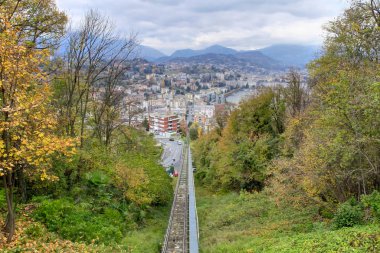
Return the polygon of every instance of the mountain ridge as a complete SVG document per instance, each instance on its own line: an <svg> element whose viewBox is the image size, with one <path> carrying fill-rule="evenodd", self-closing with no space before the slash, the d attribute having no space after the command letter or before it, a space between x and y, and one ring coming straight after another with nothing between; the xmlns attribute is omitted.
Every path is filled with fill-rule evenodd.
<svg viewBox="0 0 380 253"><path fill-rule="evenodd" d="M257 50L264 54L278 61L290 66L299 67L304 67L311 61L317 58L318 55L321 50L321 46L311 45L307 45L285 44L276 44Z"/></svg>
<svg viewBox="0 0 380 253"><path fill-rule="evenodd" d="M170 56L171 58L190 57L201 55L210 54L210 53L219 54L230 54L232 55L238 52L239 51L230 48L219 45L216 44L203 49L197 50L189 49L185 49L177 50L172 54Z"/></svg>
<svg viewBox="0 0 380 253"><path fill-rule="evenodd" d="M268 64L273 66L273 61L277 61L277 65L282 65L290 67L296 67L305 68L308 62L316 58L318 51L320 51L320 47L311 45L283 44L277 44L255 50L241 50L241 51L226 47L217 44L205 48L196 50L192 49L183 49L177 50L170 55L167 55L151 47L141 45L140 47L142 52L140 55L147 60L159 63L172 62L176 59L180 59L183 60L198 56L203 56L211 54L230 56L234 56L239 59L243 59L252 63L254 57L257 60L263 60L266 62L260 64L264 65ZM194 59L204 59L208 57L199 57L188 60L190 61L194 61ZM261 56L257 56L258 51L268 58ZM252 60L248 58L253 57Z"/></svg>
<svg viewBox="0 0 380 253"><path fill-rule="evenodd" d="M247 52L239 52L233 55L229 54L219 54L211 53L199 55L188 57L183 57L169 58L164 61L164 63L177 63L198 64L202 64L223 65L230 68L239 69L254 70L259 68L270 69L283 69L284 65L266 56L260 52L256 51L251 51Z"/></svg>

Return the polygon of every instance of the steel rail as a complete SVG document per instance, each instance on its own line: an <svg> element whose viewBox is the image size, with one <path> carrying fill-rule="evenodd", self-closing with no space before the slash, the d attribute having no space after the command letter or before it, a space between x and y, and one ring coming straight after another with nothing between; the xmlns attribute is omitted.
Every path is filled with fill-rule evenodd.
<svg viewBox="0 0 380 253"><path fill-rule="evenodd" d="M163 246L161 251L162 253L183 252L183 253L188 252L188 186L187 188L188 176L187 166L188 160L188 156L187 152L188 148L188 144L186 144L183 150L182 155L183 156L181 169L179 175L175 190L174 197L169 220L168 225L166 232ZM174 225L178 225L183 228L181 232L182 241L181 245L183 249L178 249L175 242L176 238L176 233L181 231L174 231L178 227ZM184 208L178 211L178 204L181 204L180 208ZM175 217L179 215L182 215L182 217ZM178 222L180 224L174 224L174 222Z"/></svg>

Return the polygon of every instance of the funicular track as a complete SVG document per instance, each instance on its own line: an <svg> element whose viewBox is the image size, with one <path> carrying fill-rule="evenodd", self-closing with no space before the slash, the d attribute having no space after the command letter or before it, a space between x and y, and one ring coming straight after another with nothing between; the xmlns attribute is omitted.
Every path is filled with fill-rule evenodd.
<svg viewBox="0 0 380 253"><path fill-rule="evenodd" d="M188 146L184 145L182 162L181 169L179 172L179 177L177 183L172 207L169 221L168 226L165 237L164 244L162 248L162 253L185 253L189 252L188 227L188 171L187 167L188 163Z"/></svg>

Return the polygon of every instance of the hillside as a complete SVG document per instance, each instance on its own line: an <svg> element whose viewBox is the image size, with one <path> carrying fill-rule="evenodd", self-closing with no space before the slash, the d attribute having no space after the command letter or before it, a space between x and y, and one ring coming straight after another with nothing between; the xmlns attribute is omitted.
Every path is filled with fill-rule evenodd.
<svg viewBox="0 0 380 253"><path fill-rule="evenodd" d="M283 201L277 202L271 198L269 193L248 194L243 192L239 193L222 193L216 194L204 187L197 185L197 204L200 228L200 253L239 253L244 252L267 253L297 253L301 252L314 253L337 252L377 253L380 246L380 227L376 225L367 225L336 230L331 228L331 224L318 216L317 208L312 206L305 208L295 208Z"/></svg>
<svg viewBox="0 0 380 253"><path fill-rule="evenodd" d="M271 69L282 69L283 65L276 61L268 57L257 51L249 51L247 52L241 52L234 54L206 54L189 57L175 58L166 59L164 63L175 63L198 64L208 64L225 66L225 67L233 69L237 69L254 70L258 68Z"/></svg>
<svg viewBox="0 0 380 253"><path fill-rule="evenodd" d="M197 170L195 175L198 183L198 210L200 225L201 247L204 252L379 252L380 246L380 144L380 117L380 88L378 55L371 52L379 52L379 41L378 32L379 24L373 21L374 6L355 2L346 12L326 27L329 33L323 47L323 54L308 66L309 83L302 83L300 71L289 70L285 78L287 85L257 88L254 96L240 103L236 110L219 112L216 128L200 136L193 144L193 155ZM278 46L267 50L285 59L293 53L304 59L309 50L291 46ZM365 25L371 27L365 30L356 29Z"/></svg>
<svg viewBox="0 0 380 253"><path fill-rule="evenodd" d="M154 49L154 48L142 45L139 45L136 50L136 55L138 58L142 58L147 60L150 61L154 61L158 59L166 56L166 55L158 50Z"/></svg>

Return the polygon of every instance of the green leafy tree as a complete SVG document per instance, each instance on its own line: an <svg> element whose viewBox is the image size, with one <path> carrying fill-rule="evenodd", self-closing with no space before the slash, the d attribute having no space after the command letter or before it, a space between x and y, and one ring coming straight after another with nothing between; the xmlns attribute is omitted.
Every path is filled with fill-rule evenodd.
<svg viewBox="0 0 380 253"><path fill-rule="evenodd" d="M194 141L198 139L198 129L194 127L191 127L189 131L189 135L191 140Z"/></svg>
<svg viewBox="0 0 380 253"><path fill-rule="evenodd" d="M218 133L218 129L200 138L196 145L194 154L198 159L201 167L200 176L207 180L212 179L212 183L223 188L238 191L242 189L252 191L254 190L259 191L263 189L265 180L267 176L267 169L270 162L278 152L278 138L283 128L284 121L282 117L284 110L283 102L273 90L263 90L261 94L242 103L237 110L232 112L222 133L220 138L214 135Z"/></svg>
<svg viewBox="0 0 380 253"><path fill-rule="evenodd" d="M289 159L285 158L275 164L278 182L293 182L288 186L320 203L337 201L343 202L352 197L358 198L363 194L368 194L380 187L380 155L378 151L380 147L380 120L378 116L380 112L380 82L379 75L380 29L378 21L379 6L373 1L353 1L348 9L339 17L325 28L329 32L325 42L323 55L309 66L311 93L311 104L303 115L295 115L289 122L289 127L285 134L285 144L284 155L294 158Z"/></svg>
<svg viewBox="0 0 380 253"><path fill-rule="evenodd" d="M149 131L150 127L149 126L149 122L147 118L145 117L143 122L142 125L146 131Z"/></svg>

